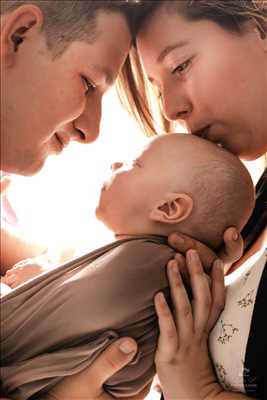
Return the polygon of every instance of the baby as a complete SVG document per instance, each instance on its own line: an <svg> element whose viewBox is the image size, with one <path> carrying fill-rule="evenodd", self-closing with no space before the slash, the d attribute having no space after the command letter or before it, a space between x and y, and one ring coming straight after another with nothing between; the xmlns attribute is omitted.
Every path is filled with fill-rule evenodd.
<svg viewBox="0 0 267 400"><path fill-rule="evenodd" d="M202 139L189 135L170 134L157 137L149 143L140 156L130 165L124 166L117 164L111 177L103 186L96 212L97 217L111 229L119 240L80 258L42 274L2 297L1 340L2 357L1 366L1 376L5 394L15 399L23 400L48 391L65 376L77 373L88 366L112 341L121 336L131 336L138 342L138 354L131 363L108 380L104 389L116 397L127 397L138 393L152 380L154 373L154 353L157 345L158 327L152 299L160 289L169 298L165 267L175 253L167 244L166 236L173 231L178 231L194 237L215 249L221 245L224 229L232 224L241 230L249 217L254 204L254 188L248 172L238 159L223 149Z"/></svg>
<svg viewBox="0 0 267 400"><path fill-rule="evenodd" d="M159 136L152 140L137 159L125 166L120 163L113 164L113 173L109 181L104 184L96 212L97 217L119 238L142 234L149 234L167 236L175 230L193 237L206 244L211 248L216 249L222 244L223 233L228 226L236 226L240 231L248 220L254 205L254 189L249 173L237 157L212 143L195 136L184 134L170 134Z"/></svg>

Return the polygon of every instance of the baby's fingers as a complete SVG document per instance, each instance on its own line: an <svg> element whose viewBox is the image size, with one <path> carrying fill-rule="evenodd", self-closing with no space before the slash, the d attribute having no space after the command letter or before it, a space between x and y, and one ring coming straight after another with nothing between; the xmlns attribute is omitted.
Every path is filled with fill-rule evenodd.
<svg viewBox="0 0 267 400"><path fill-rule="evenodd" d="M4 177L0 179L0 195L3 194L6 190L7 192L7 190L11 183L11 178L7 176L4 176Z"/></svg>
<svg viewBox="0 0 267 400"><path fill-rule="evenodd" d="M5 284L12 287L15 284L16 280L16 276L15 274L11 274L7 275L7 274L1 278L2 283L6 283Z"/></svg>

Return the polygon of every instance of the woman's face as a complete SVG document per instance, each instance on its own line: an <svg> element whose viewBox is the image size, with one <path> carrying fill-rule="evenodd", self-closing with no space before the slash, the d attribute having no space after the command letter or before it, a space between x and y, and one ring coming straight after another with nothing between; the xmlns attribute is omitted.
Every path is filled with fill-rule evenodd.
<svg viewBox="0 0 267 400"><path fill-rule="evenodd" d="M252 160L264 154L267 150L267 40L261 38L257 29L250 25L243 34L229 32L210 20L204 20L193 22L188 21L180 15L161 6L149 20L137 37L137 48L150 81L157 86L160 92L164 114L169 120L176 121L183 120L186 124L189 132L203 137L214 142L220 143L226 148L243 159Z"/></svg>

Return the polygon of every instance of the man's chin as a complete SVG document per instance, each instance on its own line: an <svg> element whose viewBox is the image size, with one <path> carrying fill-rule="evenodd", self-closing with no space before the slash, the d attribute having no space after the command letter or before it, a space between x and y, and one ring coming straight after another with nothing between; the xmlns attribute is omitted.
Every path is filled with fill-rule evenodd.
<svg viewBox="0 0 267 400"><path fill-rule="evenodd" d="M42 168L44 164L44 162L41 163L28 165L27 166L23 165L13 165L15 164L10 165L6 165L2 164L1 167L1 171L3 171L6 173L8 173L18 175L29 177L34 175L38 173Z"/></svg>
<svg viewBox="0 0 267 400"><path fill-rule="evenodd" d="M98 203L95 209L95 217L101 222L102 222L101 213L101 209L99 204Z"/></svg>
<svg viewBox="0 0 267 400"><path fill-rule="evenodd" d="M34 175L41 171L42 167L43 168L45 161L46 160L38 160L37 162L30 164L29 164L23 168L19 169L18 168L17 174L29 177Z"/></svg>

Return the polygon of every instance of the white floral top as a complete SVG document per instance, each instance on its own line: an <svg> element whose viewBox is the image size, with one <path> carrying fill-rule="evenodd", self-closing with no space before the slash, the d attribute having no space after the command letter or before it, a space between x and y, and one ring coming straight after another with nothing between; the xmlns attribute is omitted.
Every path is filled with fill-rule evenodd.
<svg viewBox="0 0 267 400"><path fill-rule="evenodd" d="M227 291L225 308L214 328L210 336L209 343L211 355L216 371L218 379L225 390L241 392L262 400L267 399L267 359L267 331L265 318L267 320L267 249L263 249L248 260L238 269L226 277L226 283Z"/></svg>

